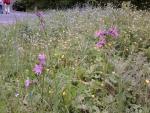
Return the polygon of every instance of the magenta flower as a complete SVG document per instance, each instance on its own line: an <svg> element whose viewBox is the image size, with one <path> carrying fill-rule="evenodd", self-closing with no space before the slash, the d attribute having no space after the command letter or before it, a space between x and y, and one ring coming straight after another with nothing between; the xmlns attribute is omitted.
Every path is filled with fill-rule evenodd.
<svg viewBox="0 0 150 113"><path fill-rule="evenodd" d="M25 83L25 87L28 88L31 82L30 80L26 80Z"/></svg>
<svg viewBox="0 0 150 113"><path fill-rule="evenodd" d="M47 64L46 63L46 55L44 53L40 53L42 54L39 54L38 59L41 65Z"/></svg>
<svg viewBox="0 0 150 113"><path fill-rule="evenodd" d="M102 39L98 42L97 42L96 46L100 48L104 46L106 43L106 39L104 38Z"/></svg>
<svg viewBox="0 0 150 113"><path fill-rule="evenodd" d="M107 34L113 36L111 37L117 38L119 36L118 29L115 27L111 27L110 29L109 27Z"/></svg>
<svg viewBox="0 0 150 113"><path fill-rule="evenodd" d="M107 34L106 31L102 30L98 30L100 31L96 31L95 35L97 36L95 37L98 37L102 38Z"/></svg>
<svg viewBox="0 0 150 113"><path fill-rule="evenodd" d="M35 74L40 75L41 74L43 70L43 66L40 64L38 65L36 64L33 70L35 73Z"/></svg>

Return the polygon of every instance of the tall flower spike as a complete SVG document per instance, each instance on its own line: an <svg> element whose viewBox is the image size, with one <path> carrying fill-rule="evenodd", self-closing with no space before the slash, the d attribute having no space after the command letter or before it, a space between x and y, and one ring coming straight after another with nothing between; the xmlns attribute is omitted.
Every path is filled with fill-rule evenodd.
<svg viewBox="0 0 150 113"><path fill-rule="evenodd" d="M44 15L42 11L38 11L37 10L36 15L39 19L40 21L40 30L43 31L45 30L45 24Z"/></svg>

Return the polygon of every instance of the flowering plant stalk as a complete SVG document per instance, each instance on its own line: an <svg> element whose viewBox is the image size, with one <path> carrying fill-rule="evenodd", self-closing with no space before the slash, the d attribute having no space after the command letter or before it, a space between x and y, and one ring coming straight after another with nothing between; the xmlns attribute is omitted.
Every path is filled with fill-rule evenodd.
<svg viewBox="0 0 150 113"><path fill-rule="evenodd" d="M35 65L33 69L33 73L34 72L36 77L38 80L38 82L41 82L42 86L40 92L41 90L41 100L43 103L44 97L43 99L44 93L44 88L45 76L43 75L44 73L45 68L46 64L46 55L44 53L40 53L38 56L38 63L36 64ZM40 29L43 33L44 31L44 35L46 39L47 37L47 35L45 27L45 22L43 14L43 12L36 12L36 16L38 17L40 24ZM25 80L25 85L26 89L30 87L33 83L33 81L29 79ZM42 77L42 81L40 81L39 77Z"/></svg>
<svg viewBox="0 0 150 113"><path fill-rule="evenodd" d="M48 38L46 30L46 25L45 27L46 24L44 23L46 23L44 19L44 13L40 11L38 11L37 10L36 15L38 17L40 24L39 28L40 26L40 31L44 32L44 37L47 39ZM38 64L40 68L41 65L41 67L39 71L43 72L44 71L44 67L46 64L46 55L43 53L42 53L38 55L39 64ZM44 90L45 76L42 76L42 88L41 92L42 100L41 100L43 103L44 97L43 99L44 94ZM48 54L48 47L46 47L46 50Z"/></svg>

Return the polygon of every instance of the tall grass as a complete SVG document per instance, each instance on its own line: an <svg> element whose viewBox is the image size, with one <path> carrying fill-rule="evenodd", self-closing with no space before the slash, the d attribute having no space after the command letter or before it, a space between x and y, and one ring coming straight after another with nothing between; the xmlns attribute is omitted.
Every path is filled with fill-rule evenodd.
<svg viewBox="0 0 150 113"><path fill-rule="evenodd" d="M0 113L149 113L150 111L150 62L149 64L150 56L150 13L145 11L136 11L124 6L122 9L114 9L111 7L107 7L104 11L100 8L93 8L87 7L83 9L76 8L70 10L60 11L52 10L47 13L44 18L45 22L45 30L41 32L38 18L33 21L29 20L24 22L18 22L17 24L8 26L0 26L0 101ZM111 41L101 48L96 48L96 43L98 40L95 36L95 31L102 29L107 29L112 26L116 26L119 30L119 36L116 40ZM46 56L46 64L43 72L41 75L37 75L33 72L33 68L38 62L38 57L39 53L44 53ZM27 88L25 88L25 80L32 80L32 84Z"/></svg>

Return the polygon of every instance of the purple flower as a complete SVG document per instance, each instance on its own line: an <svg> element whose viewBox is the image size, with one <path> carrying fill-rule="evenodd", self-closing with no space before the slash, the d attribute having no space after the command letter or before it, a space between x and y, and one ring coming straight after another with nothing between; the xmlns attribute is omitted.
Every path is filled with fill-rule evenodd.
<svg viewBox="0 0 150 113"><path fill-rule="evenodd" d="M38 18L43 17L43 12L41 11L37 11L36 14L36 16L40 17Z"/></svg>
<svg viewBox="0 0 150 113"><path fill-rule="evenodd" d="M110 29L109 27L107 34L113 36L111 37L117 38L119 36L118 29L115 27L111 27Z"/></svg>
<svg viewBox="0 0 150 113"><path fill-rule="evenodd" d="M98 42L97 42L96 46L100 48L104 46L106 43L106 39L104 38L102 39Z"/></svg>
<svg viewBox="0 0 150 113"><path fill-rule="evenodd" d="M33 70L35 73L35 74L40 75L42 73L43 67L40 63L39 65L36 64Z"/></svg>
<svg viewBox="0 0 150 113"><path fill-rule="evenodd" d="M46 63L46 55L44 53L40 53L42 54L39 54L38 59L41 65L47 64Z"/></svg>
<svg viewBox="0 0 150 113"><path fill-rule="evenodd" d="M28 88L30 84L31 83L29 79L25 81L25 87Z"/></svg>
<svg viewBox="0 0 150 113"><path fill-rule="evenodd" d="M37 10L36 15L39 19L40 23L40 30L43 31L45 30L45 24L44 15L42 11L38 11Z"/></svg>
<svg viewBox="0 0 150 113"><path fill-rule="evenodd" d="M97 30L95 34L96 36L97 37L103 38L107 33L107 32L103 30L99 30L98 32Z"/></svg>

